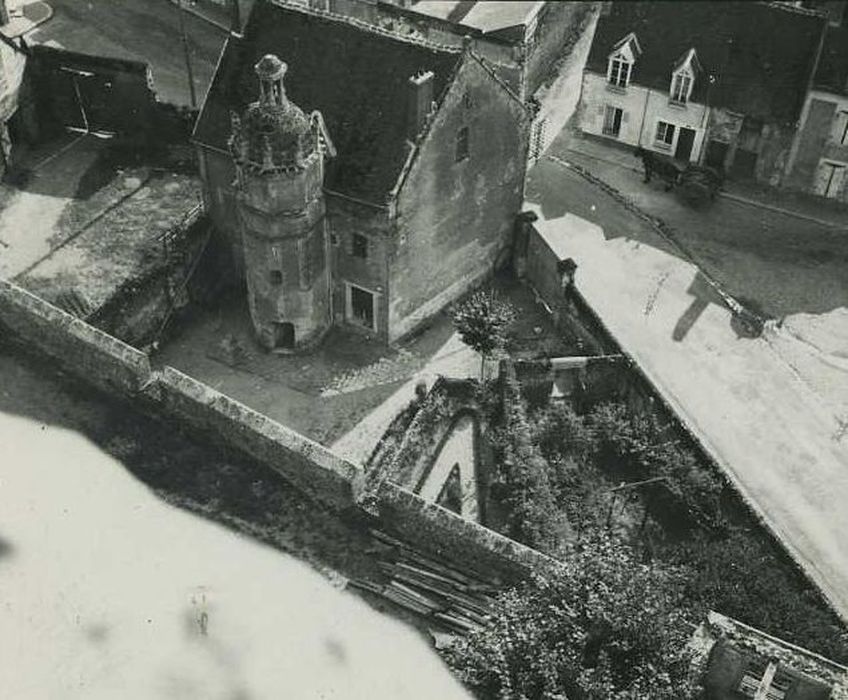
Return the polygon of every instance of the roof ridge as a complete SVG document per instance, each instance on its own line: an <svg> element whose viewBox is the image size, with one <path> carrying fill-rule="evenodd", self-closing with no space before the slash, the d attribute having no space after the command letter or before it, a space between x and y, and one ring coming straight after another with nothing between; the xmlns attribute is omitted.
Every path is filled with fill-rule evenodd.
<svg viewBox="0 0 848 700"><path fill-rule="evenodd" d="M773 9L780 10L792 14L796 14L815 17L824 17L825 15L819 10L807 8L774 0L761 0L760 4L766 5Z"/></svg>
<svg viewBox="0 0 848 700"><path fill-rule="evenodd" d="M393 39L398 41L423 47L435 51L458 54L464 50L460 47L437 43L419 36L402 35L366 21L331 11L294 3L289 0L268 0L269 4L284 9L308 15L320 17L346 24L371 33Z"/></svg>
<svg viewBox="0 0 848 700"><path fill-rule="evenodd" d="M491 66L487 65L490 62L486 58L477 54L471 47L467 51L468 55L475 59L486 72L515 100L529 113L531 109L527 104L497 73Z"/></svg>

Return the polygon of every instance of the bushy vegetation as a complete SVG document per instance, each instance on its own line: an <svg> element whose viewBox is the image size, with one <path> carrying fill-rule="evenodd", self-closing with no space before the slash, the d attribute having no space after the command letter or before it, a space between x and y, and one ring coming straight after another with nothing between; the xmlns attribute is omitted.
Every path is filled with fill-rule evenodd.
<svg viewBox="0 0 848 700"><path fill-rule="evenodd" d="M705 465L701 464L693 451L680 445L675 437L670 434L670 426L663 427L653 415L636 414L620 403L606 403L598 406L588 415L587 422L596 438L595 464L602 469L627 481L636 481L657 478L664 478L665 489L658 494L657 509L669 514L685 517L705 527L714 528L720 526L719 499L723 484L719 476Z"/></svg>
<svg viewBox="0 0 848 700"><path fill-rule="evenodd" d="M531 698L683 700L692 696L686 645L691 630L686 623L682 575L673 568L636 562L628 548L607 538L597 538L570 549L563 558L562 568L505 593L498 600L491 625L462 640L447 653L448 662L472 691L482 698L522 699Z"/></svg>
<svg viewBox="0 0 848 700"><path fill-rule="evenodd" d="M659 566L675 566L688 609L703 611L711 608L843 663L848 661L848 641L843 628L817 593L749 516L727 517L722 511L719 498L724 480L654 417L636 413L621 403L600 404L582 416L566 405L550 404L528 415L516 387L507 383L502 420L495 457L499 464L499 500L506 508L507 535L556 555L564 549L563 535L573 540L576 530L579 544L600 534L613 537L608 518L610 485L666 477L666 482L632 491L657 527L652 528L653 537L645 539L641 530L632 529L621 548L641 552ZM541 648L544 633L534 621L524 632L540 644L535 656L552 653ZM537 593L512 593L529 598L523 603L510 599L510 606L535 605Z"/></svg>
<svg viewBox="0 0 848 700"><path fill-rule="evenodd" d="M791 641L841 663L848 663L848 637L844 628L830 611L823 606L819 595L793 566L789 560L758 533L736 528L725 537L711 538L699 536L670 548L661 554L666 560L684 565L686 572L685 597L692 605L714 609L781 638Z"/></svg>
<svg viewBox="0 0 848 700"><path fill-rule="evenodd" d="M505 394L503 426L494 439L497 456L497 469L494 481L502 503L506 508L506 534L515 539L545 552L554 552L560 544L564 518L558 507L550 481L548 466L539 448L531 439L531 432L524 405L520 398L518 386L514 379L507 379L504 389Z"/></svg>

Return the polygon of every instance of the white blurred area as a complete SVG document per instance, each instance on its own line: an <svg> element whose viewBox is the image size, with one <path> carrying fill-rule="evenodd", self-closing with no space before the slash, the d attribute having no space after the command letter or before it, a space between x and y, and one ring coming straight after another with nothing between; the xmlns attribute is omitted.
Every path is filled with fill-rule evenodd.
<svg viewBox="0 0 848 700"><path fill-rule="evenodd" d="M215 524L166 505L114 460L79 434L0 413L0 698L17 700L89 699L154 700L367 699L468 698L422 637L408 627L373 610L356 597L335 588L325 578L295 558L247 540Z"/></svg>

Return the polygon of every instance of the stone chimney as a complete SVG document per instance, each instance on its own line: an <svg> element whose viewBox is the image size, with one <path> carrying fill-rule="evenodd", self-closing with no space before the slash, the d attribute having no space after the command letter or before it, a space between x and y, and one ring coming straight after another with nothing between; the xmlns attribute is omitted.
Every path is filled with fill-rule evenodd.
<svg viewBox="0 0 848 700"><path fill-rule="evenodd" d="M409 77L408 126L408 139L414 141L421 132L432 109L433 101L433 87L434 75L431 70Z"/></svg>

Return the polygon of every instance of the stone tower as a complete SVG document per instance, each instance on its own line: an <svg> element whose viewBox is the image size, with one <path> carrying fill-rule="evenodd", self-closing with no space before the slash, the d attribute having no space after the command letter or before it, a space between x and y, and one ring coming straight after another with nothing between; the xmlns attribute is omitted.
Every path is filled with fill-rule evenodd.
<svg viewBox="0 0 848 700"><path fill-rule="evenodd" d="M239 213L250 314L260 343L269 350L290 351L315 343L330 326L332 319L328 240L325 223L325 202L323 192L324 156L333 154L333 148L319 112L307 117L301 109L287 99L283 80L288 67L274 55L266 55L255 65L260 91L259 100L249 105L241 116L234 115L230 149L236 168Z"/></svg>

